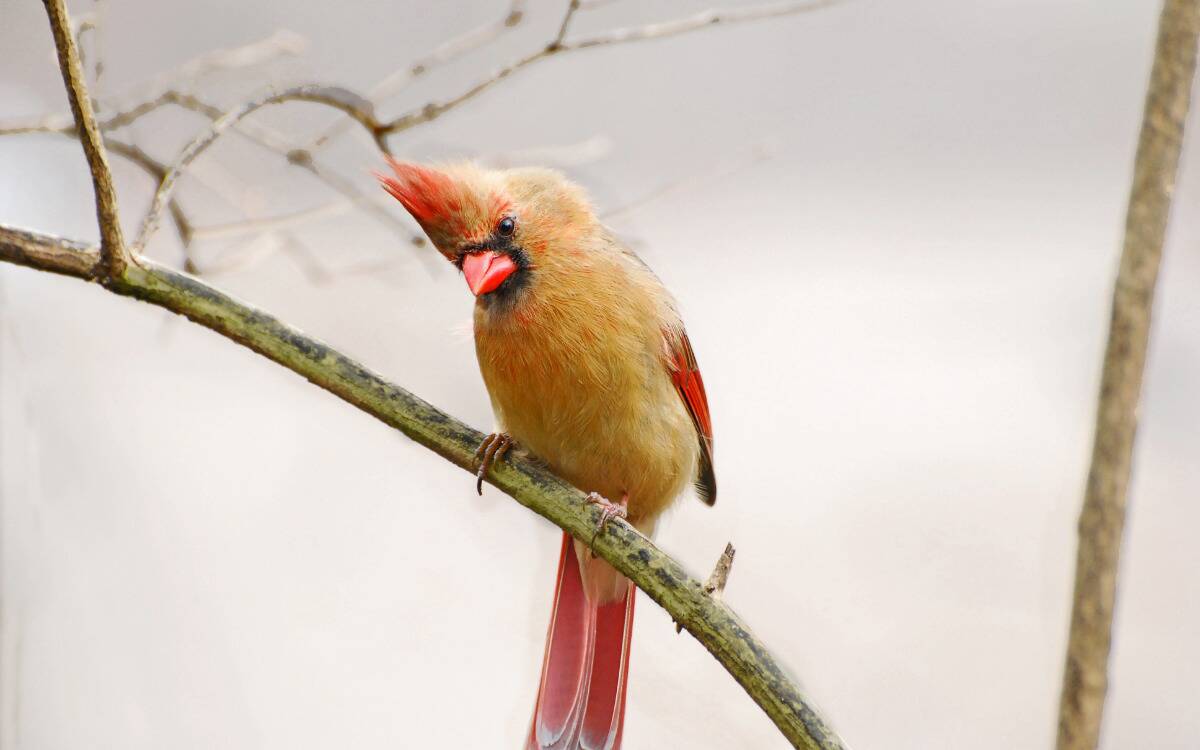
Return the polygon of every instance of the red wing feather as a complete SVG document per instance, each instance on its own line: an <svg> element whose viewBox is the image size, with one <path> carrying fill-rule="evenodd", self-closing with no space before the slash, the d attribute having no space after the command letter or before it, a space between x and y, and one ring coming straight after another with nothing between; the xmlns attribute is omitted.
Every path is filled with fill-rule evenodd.
<svg viewBox="0 0 1200 750"><path fill-rule="evenodd" d="M670 367L672 380L691 416L696 427L701 453L696 486L701 499L710 505L716 502L717 489L713 465L713 433L710 413L702 377L692 347L685 331L676 337L667 335L670 358Z"/></svg>

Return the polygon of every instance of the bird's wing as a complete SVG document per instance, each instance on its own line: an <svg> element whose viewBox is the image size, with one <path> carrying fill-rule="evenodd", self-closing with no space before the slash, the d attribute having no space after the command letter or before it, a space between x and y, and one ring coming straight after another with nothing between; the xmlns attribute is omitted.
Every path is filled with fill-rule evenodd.
<svg viewBox="0 0 1200 750"><path fill-rule="evenodd" d="M676 335L667 335L668 363L672 380L686 407L696 427L700 448L700 462L696 484L697 491L701 499L709 505L715 504L717 488L713 464L713 433L710 413L703 381L694 353L686 332L681 331Z"/></svg>

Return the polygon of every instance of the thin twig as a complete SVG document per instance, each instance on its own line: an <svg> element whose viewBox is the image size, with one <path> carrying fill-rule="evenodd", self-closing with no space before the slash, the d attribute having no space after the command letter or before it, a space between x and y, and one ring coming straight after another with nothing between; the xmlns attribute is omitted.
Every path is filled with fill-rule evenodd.
<svg viewBox="0 0 1200 750"><path fill-rule="evenodd" d="M711 574L704 586L704 593L711 598L720 599L726 586L732 567L736 550L730 541L726 546L722 554L718 559ZM676 633L682 632L683 623L675 622Z"/></svg>
<svg viewBox="0 0 1200 750"><path fill-rule="evenodd" d="M418 109L384 123L381 128L382 135L386 136L401 132L432 121L449 111L472 99L522 68L562 51L563 46L552 48L544 48L526 56L502 68L486 78L476 83L460 94L442 102L430 102Z"/></svg>
<svg viewBox="0 0 1200 750"><path fill-rule="evenodd" d="M230 130L258 145L283 157L290 163L304 169L335 191L350 199L357 205L366 209L369 215L417 247L425 243L410 227L398 219L394 212L387 211L373 193L365 193L349 181L339 177L313 157L311 152L290 147L286 136L273 130L242 121ZM172 105L201 115L214 122L225 115L224 111L194 95L168 88L154 98L137 104L126 110L115 113L99 124L103 132L120 129L165 106ZM360 123L373 137L378 126L369 102L350 91L336 87L299 87L306 95L291 98L334 107L349 114L347 122ZM0 135L43 132L76 135L73 126L57 124L52 117L39 124L0 129ZM190 255L186 262L195 270Z"/></svg>
<svg viewBox="0 0 1200 750"><path fill-rule="evenodd" d="M444 101L431 101L419 108L382 123L379 130L380 139L430 122L472 99L518 71L540 61L559 54L601 46L664 38L698 30L720 24L731 24L800 14L836 5L845 0L805 0L801 2L784 2L733 10L710 10L682 19L616 30L593 36L553 41L543 48L518 59L473 84L460 94ZM575 12L572 4L564 21L564 25Z"/></svg>
<svg viewBox="0 0 1200 750"><path fill-rule="evenodd" d="M307 151L300 150L292 152L290 160L292 164L308 171L332 189L347 198L381 223L386 225L400 238L415 247L425 247L426 241L423 234L415 231L398 218L396 212L390 210L378 200L375 192L366 193L358 188L357 184L315 161ZM420 254L428 268L434 260L432 256Z"/></svg>
<svg viewBox="0 0 1200 750"><path fill-rule="evenodd" d="M126 127L167 105L173 105L202 114L210 119L215 119L224 114L223 110L205 102L194 96L174 89L169 89L152 98L138 102L99 121L98 126L103 133ZM37 133L51 133L74 134L75 128L69 117L55 114L43 118L37 121L0 127L0 136Z"/></svg>
<svg viewBox="0 0 1200 750"><path fill-rule="evenodd" d="M60 68L93 183L97 216L101 239L101 256L109 279L120 277L124 273L129 261L121 230L116 194L100 133L96 123L68 15L63 0L44 0L57 50Z"/></svg>
<svg viewBox="0 0 1200 750"><path fill-rule="evenodd" d="M166 177L168 170L167 166L152 157L138 146L120 141L107 136L104 141L108 150L138 166L155 178L158 185ZM183 269L190 273L199 273L199 269L194 261L191 251L192 240L197 236L194 227L176 198L171 198L167 205L167 209L171 217L180 241L183 255Z"/></svg>
<svg viewBox="0 0 1200 750"><path fill-rule="evenodd" d="M731 542L726 545L722 554L719 558L704 588L706 594L720 599L726 586L732 567L736 551Z"/></svg>
<svg viewBox="0 0 1200 750"><path fill-rule="evenodd" d="M476 449L483 435L321 342L271 316L239 302L203 282L143 259L142 265L131 265L128 274L108 287L113 293L136 298L180 314L269 358L396 429L461 468L474 474ZM593 549L685 627L708 649L766 713L794 747L812 750L840 750L842 743L751 627L719 598L706 595L703 584L628 523L609 523L596 538ZM603 511L576 489L533 460L516 455L491 470L487 481L578 539L591 539ZM93 278L96 250L66 240L0 226L0 260L83 278Z"/></svg>
<svg viewBox="0 0 1200 750"><path fill-rule="evenodd" d="M78 18L78 26L75 36L81 67L85 72L85 81L88 67L88 55L84 41L86 35L90 32L93 47L91 57L93 58L91 87L92 91L92 102L94 111L98 113L100 109L98 94L100 81L105 69L101 53L101 31L102 17L105 11L105 6L102 0L96 0L92 11Z"/></svg>
<svg viewBox="0 0 1200 750"><path fill-rule="evenodd" d="M314 102L334 107L364 123L374 123L374 116L370 103L352 92L336 87L307 85L269 94L243 104L215 120L207 131L192 141L179 155L160 184L134 244L135 249L141 251L157 226L165 204L170 198L180 175L187 166L223 134L248 115L265 106L291 101L303 101Z"/></svg>
<svg viewBox="0 0 1200 750"><path fill-rule="evenodd" d="M845 0L802 0L723 10L707 10L685 18L615 30L590 37L564 43L565 49L582 49L599 46L660 39L719 25L726 25L801 14L826 8L845 2Z"/></svg>
<svg viewBox="0 0 1200 750"><path fill-rule="evenodd" d="M394 95L417 79L427 74L434 69L488 44L519 25L525 17L526 0L513 0L503 16L448 40L439 45L428 55L388 75L368 91L368 97L375 102L380 102ZM352 125L352 121L341 119L310 140L304 148L316 153Z"/></svg>
<svg viewBox="0 0 1200 750"><path fill-rule="evenodd" d="M1152 307L1195 72L1200 23L1200 0L1166 0L1160 19L1158 37L1135 162L1133 182L1128 207L1121 260L1113 294L1111 318L1098 402L1093 450L1079 526L1073 606L1059 714L1057 746L1060 750L1093 750L1098 746L1108 679L1107 669L1112 637L1118 569L1141 390L1151 325Z"/></svg>
<svg viewBox="0 0 1200 750"><path fill-rule="evenodd" d="M567 9L562 20L558 31L555 37L549 46L555 48L562 44L568 32L570 24L574 16L580 10L580 0L568 0Z"/></svg>

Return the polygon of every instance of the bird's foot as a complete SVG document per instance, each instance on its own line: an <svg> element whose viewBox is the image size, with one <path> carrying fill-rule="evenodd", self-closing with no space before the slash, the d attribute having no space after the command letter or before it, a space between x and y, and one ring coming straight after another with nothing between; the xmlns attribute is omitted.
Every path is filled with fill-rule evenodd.
<svg viewBox="0 0 1200 750"><path fill-rule="evenodd" d="M590 492L585 499L585 503L601 505L601 516L589 545L592 551L593 558L595 556L594 545L595 540L613 518L628 519L628 494L623 495L620 503L613 503L598 493Z"/></svg>
<svg viewBox="0 0 1200 750"><path fill-rule="evenodd" d="M475 458L480 461L479 467L476 475L478 495L482 495L482 485L484 478L491 467L496 463L502 461L514 442L510 436L504 433L493 433L485 437L476 451Z"/></svg>

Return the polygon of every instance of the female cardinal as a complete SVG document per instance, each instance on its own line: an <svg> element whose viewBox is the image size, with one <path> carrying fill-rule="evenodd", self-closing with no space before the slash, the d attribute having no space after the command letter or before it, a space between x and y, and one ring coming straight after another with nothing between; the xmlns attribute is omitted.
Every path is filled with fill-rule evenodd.
<svg viewBox="0 0 1200 750"><path fill-rule="evenodd" d="M475 299L474 334L478 361L500 429L481 444L479 482L515 441L606 508L604 518L620 514L648 536L665 509L693 482L701 499L711 505L716 499L711 421L702 378L674 301L653 272L600 223L582 190L554 171L538 169L491 171L467 164L433 168L389 160L393 174L376 176L422 227L436 248L462 272ZM617 749L621 743L634 599L633 584L564 533L541 679L527 748Z"/></svg>

